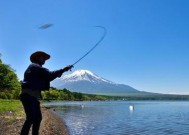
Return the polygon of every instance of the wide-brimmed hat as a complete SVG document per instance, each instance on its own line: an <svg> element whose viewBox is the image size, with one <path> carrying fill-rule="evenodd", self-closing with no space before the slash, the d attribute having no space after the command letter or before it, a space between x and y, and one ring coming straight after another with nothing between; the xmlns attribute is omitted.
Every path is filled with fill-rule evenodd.
<svg viewBox="0 0 189 135"><path fill-rule="evenodd" d="M50 57L50 55L42 51L38 51L34 52L32 55L31 53L30 60L31 62L35 62L36 61L36 57L41 56L42 56L46 59L44 60L48 60Z"/></svg>

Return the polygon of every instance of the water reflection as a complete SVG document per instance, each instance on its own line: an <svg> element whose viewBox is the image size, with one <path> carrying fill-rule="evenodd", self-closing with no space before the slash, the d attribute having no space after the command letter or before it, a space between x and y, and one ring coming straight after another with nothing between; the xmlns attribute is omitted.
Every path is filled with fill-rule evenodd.
<svg viewBox="0 0 189 135"><path fill-rule="evenodd" d="M61 114L70 130L70 135L113 135L117 134L122 135L178 135L178 134L182 135L189 134L189 102L173 102L163 101L159 102L149 101L145 102L143 101L129 102L126 101L122 102L76 102L62 103L55 111Z"/></svg>

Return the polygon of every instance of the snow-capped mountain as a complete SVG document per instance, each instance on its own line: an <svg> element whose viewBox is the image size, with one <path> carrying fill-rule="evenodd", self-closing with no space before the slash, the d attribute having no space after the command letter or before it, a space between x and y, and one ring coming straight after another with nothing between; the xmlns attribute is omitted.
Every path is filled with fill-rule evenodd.
<svg viewBox="0 0 189 135"><path fill-rule="evenodd" d="M72 73L73 74L66 75L61 79L68 82L86 81L96 83L101 83L103 82L112 84L114 83L110 81L98 76L98 75L95 74L88 70L78 70Z"/></svg>
<svg viewBox="0 0 189 135"><path fill-rule="evenodd" d="M58 79L54 80L50 85L59 89L67 88L67 89L75 92L79 92L92 94L96 94L113 95L120 95L128 93L136 93L141 92L127 85L121 84L117 84L101 77L95 74L88 70L78 70L70 74L64 76Z"/></svg>

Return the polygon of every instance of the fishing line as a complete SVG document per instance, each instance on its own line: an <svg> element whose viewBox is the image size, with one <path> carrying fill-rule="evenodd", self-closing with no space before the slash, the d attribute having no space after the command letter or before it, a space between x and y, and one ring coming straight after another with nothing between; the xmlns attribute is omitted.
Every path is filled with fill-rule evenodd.
<svg viewBox="0 0 189 135"><path fill-rule="evenodd" d="M80 58L75 62L71 65L73 66L83 59L84 58L90 53L102 42L106 35L107 31L105 27L101 26L93 26L95 27L103 29L103 35L102 36L96 44L87 52Z"/></svg>
<svg viewBox="0 0 189 135"><path fill-rule="evenodd" d="M79 62L84 58L90 53L102 42L106 35L107 31L105 27L101 26L93 26L95 27L103 29L103 34L96 44L87 52L80 58L71 65L72 66L73 66ZM46 29L54 25L52 24L45 24L37 28L42 29Z"/></svg>

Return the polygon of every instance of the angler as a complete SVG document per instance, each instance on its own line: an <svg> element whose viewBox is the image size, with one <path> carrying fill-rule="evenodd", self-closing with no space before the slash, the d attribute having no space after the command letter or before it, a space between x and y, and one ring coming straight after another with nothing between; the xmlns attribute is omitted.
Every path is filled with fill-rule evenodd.
<svg viewBox="0 0 189 135"><path fill-rule="evenodd" d="M26 115L26 119L23 126L21 131L21 135L28 135L31 127L32 125L32 135L38 135L39 133L39 129L42 118L39 99L41 98L41 91L49 90L50 84L51 81L58 77L61 77L63 73L69 71L74 66L70 65L65 67L61 69L54 71L49 71L47 68L41 67L45 64L46 60L50 59L50 55L46 53L41 51L38 51L33 53L30 57L31 64L29 66L26 70L24 74L24 79L22 83L22 93L21 91L20 99L23 105Z"/></svg>

